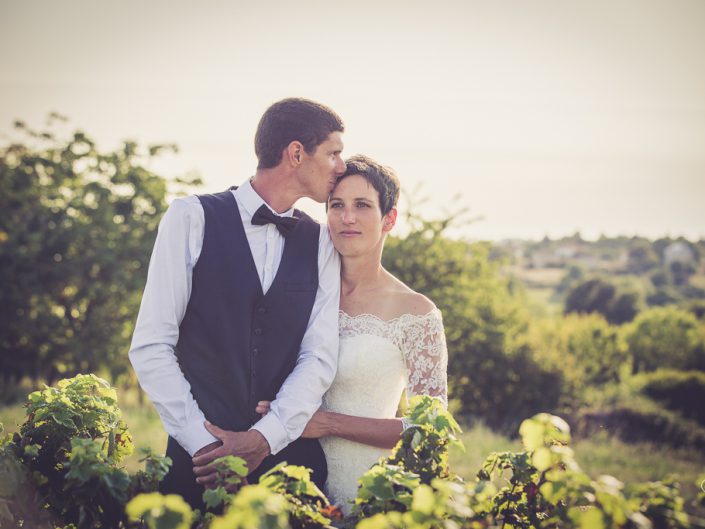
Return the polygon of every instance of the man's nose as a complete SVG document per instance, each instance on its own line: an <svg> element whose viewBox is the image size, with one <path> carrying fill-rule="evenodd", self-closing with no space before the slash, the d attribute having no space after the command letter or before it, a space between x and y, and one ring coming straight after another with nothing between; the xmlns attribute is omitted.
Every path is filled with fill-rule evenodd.
<svg viewBox="0 0 705 529"><path fill-rule="evenodd" d="M338 158L338 160L336 166L336 173L339 177L340 176L344 173L346 169L346 165L342 158Z"/></svg>

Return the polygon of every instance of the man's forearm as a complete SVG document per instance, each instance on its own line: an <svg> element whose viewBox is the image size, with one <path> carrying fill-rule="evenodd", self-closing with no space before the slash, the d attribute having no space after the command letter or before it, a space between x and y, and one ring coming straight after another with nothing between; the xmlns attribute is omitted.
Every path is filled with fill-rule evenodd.
<svg viewBox="0 0 705 529"><path fill-rule="evenodd" d="M171 436L191 455L207 445L216 441L215 437L206 430L203 424L205 417L191 394L190 387L181 370L171 347L165 344L155 344L134 349L129 352L129 357L142 388L152 401L160 416L166 432Z"/></svg>

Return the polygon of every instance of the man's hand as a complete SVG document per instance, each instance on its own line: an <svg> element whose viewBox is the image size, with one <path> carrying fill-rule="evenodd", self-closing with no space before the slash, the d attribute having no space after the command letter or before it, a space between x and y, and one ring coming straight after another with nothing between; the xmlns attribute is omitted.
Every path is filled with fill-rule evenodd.
<svg viewBox="0 0 705 529"><path fill-rule="evenodd" d="M196 452L195 453L193 457L197 457L213 450L221 446L223 442L219 441L215 441L203 447Z"/></svg>
<svg viewBox="0 0 705 529"><path fill-rule="evenodd" d="M197 477L197 482L210 489L217 480L217 470L211 463L217 458L229 455L238 456L245 460L249 472L254 471L261 463L264 458L269 455L270 451L269 445L261 433L256 430L250 430L246 432L234 432L224 430L206 421L205 426L210 433L220 440L221 446L217 447L202 454L195 454L192 460L194 465L194 472Z"/></svg>
<svg viewBox="0 0 705 529"><path fill-rule="evenodd" d="M222 446L222 442L219 440L211 443L203 447L193 454L193 458L196 458L214 450L219 447ZM216 488L214 483L215 479L208 481L208 485L205 486L206 489ZM216 474L217 476L217 471L214 468L211 472L215 478Z"/></svg>

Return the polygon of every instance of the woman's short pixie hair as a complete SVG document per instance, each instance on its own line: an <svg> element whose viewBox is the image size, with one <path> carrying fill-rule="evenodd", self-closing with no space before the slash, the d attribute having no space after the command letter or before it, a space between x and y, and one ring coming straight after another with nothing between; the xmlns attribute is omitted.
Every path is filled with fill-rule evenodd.
<svg viewBox="0 0 705 529"><path fill-rule="evenodd" d="M379 202L382 215L386 215L391 209L397 205L400 193L400 186L398 178L393 170L389 167L381 165L368 156L362 155L355 155L346 160L346 170L344 174L337 178L337 183L349 176L359 175L366 179L369 184L378 192L379 198Z"/></svg>

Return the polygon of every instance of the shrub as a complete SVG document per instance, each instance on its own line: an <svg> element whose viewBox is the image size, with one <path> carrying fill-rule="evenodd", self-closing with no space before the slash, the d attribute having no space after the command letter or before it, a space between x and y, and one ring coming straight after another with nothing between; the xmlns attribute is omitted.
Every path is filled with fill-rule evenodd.
<svg viewBox="0 0 705 529"><path fill-rule="evenodd" d="M103 380L93 375L79 375L73 378L60 381L57 388L49 388L29 394L26 420L12 437L6 437L0 444L0 465L5 483L0 488L0 527L6 522L25 527L50 527L74 524L79 528L114 528L126 523L124 507L129 498L139 493L155 489L168 468L169 460L148 454L144 460L147 470L131 476L118 464L133 450L131 437L121 417L115 390Z"/></svg>
<svg viewBox="0 0 705 529"><path fill-rule="evenodd" d="M581 411L573 421L577 433L583 438L605 430L611 434L615 435L628 442L650 442L666 444L675 447L688 447L705 450L705 428L701 427L697 422L684 418L678 414L646 399L631 398L624 402L598 409L590 409Z"/></svg>
<svg viewBox="0 0 705 529"><path fill-rule="evenodd" d="M632 320L639 311L640 299L637 293L629 291L621 291L611 282L601 278L593 278L579 283L568 292L565 302L565 313L598 313L603 315L610 323L619 324Z"/></svg>
<svg viewBox="0 0 705 529"><path fill-rule="evenodd" d="M534 351L537 361L561 374L562 385L561 390L562 404L571 408L583 402L586 385L602 386L606 384L619 381L624 370L628 357L626 347L617 327L611 325L601 316L597 314L582 315L571 314L556 319L536 322L529 331L529 340Z"/></svg>
<svg viewBox="0 0 705 529"><path fill-rule="evenodd" d="M705 373L698 371L686 371L661 370L636 377L634 382L644 395L660 403L668 409L675 411L687 418L697 421L700 425L705 426Z"/></svg>
<svg viewBox="0 0 705 529"><path fill-rule="evenodd" d="M639 314L631 324L626 326L624 330L624 335L633 364L633 372L653 371L660 368L683 369L702 364L705 356L705 341L700 323L694 315L681 309L671 306L651 308Z"/></svg>

